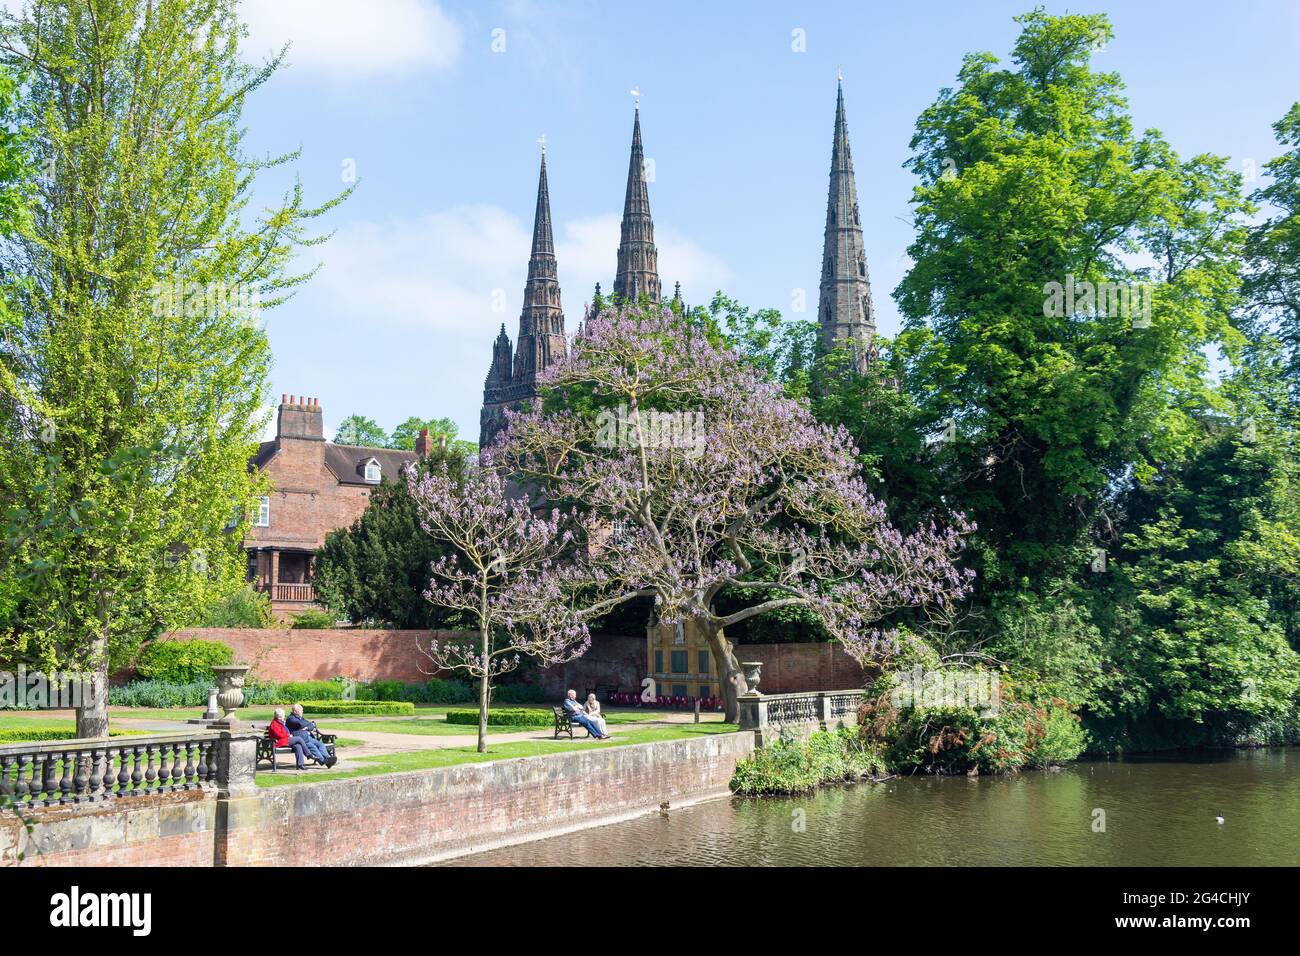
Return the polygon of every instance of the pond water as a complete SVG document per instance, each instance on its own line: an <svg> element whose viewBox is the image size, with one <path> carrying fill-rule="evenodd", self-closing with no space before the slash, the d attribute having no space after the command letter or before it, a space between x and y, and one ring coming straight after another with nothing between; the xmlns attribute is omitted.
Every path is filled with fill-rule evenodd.
<svg viewBox="0 0 1300 956"><path fill-rule="evenodd" d="M718 799L620 823L452 860L448 865L706 865L1123 865L1127 866L1300 865L1300 748L1241 751L1216 757L1082 762L1056 772L1033 772L1011 777L908 777L880 783L828 788L809 796L756 800Z"/></svg>

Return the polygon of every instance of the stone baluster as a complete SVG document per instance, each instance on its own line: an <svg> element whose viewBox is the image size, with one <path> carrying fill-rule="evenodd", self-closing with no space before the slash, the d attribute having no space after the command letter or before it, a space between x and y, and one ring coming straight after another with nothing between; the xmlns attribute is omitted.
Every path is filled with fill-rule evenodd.
<svg viewBox="0 0 1300 956"><path fill-rule="evenodd" d="M185 763L183 773L183 789L197 789L201 787L201 781L196 780L196 772L194 758L198 743L188 741L180 745L184 748L185 756Z"/></svg>
<svg viewBox="0 0 1300 956"><path fill-rule="evenodd" d="M58 804L68 804L73 802L73 778L76 756L75 752L67 751L62 754L61 769L61 776L59 782L60 794Z"/></svg>
<svg viewBox="0 0 1300 956"><path fill-rule="evenodd" d="M74 770L72 802L79 803L93 801L92 791L88 790L90 764L97 758L98 750L93 750L88 754L81 751L71 756L74 762Z"/></svg>
<svg viewBox="0 0 1300 956"><path fill-rule="evenodd" d="M120 749L109 746L105 751L105 763L102 781L103 797L106 801L114 796L114 786L117 780L117 772L114 767L115 756L120 753Z"/></svg>
<svg viewBox="0 0 1300 956"><path fill-rule="evenodd" d="M141 765L141 759L144 748L140 746L136 746L132 748L134 758L131 776L132 787L130 793L134 796L142 792L142 782L144 779L144 771Z"/></svg>
<svg viewBox="0 0 1300 956"><path fill-rule="evenodd" d="M183 765L181 761L182 751L182 744L178 743L163 746L170 751L171 759L170 790L178 790L183 789Z"/></svg>
<svg viewBox="0 0 1300 956"><path fill-rule="evenodd" d="M11 773L17 762L15 757L7 756L0 757L0 797L12 797L16 784L11 781Z"/></svg>
<svg viewBox="0 0 1300 956"><path fill-rule="evenodd" d="M55 755L51 753L41 754L43 773L40 787L42 801L51 803L58 789L58 783L56 775L56 769L57 761Z"/></svg>
<svg viewBox="0 0 1300 956"><path fill-rule="evenodd" d="M156 744L146 744L147 763L144 789L146 793L154 791L160 775L160 768L165 766L165 752ZM159 759L156 765L154 760L156 753Z"/></svg>
<svg viewBox="0 0 1300 956"><path fill-rule="evenodd" d="M19 806L24 806L30 798L31 788L28 779L29 768L32 762L32 755L22 754L18 759L17 777L14 795L15 803Z"/></svg>

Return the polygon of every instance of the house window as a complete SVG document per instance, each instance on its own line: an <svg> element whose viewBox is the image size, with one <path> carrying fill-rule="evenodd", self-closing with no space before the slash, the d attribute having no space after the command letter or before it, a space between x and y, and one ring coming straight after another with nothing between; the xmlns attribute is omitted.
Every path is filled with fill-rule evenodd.
<svg viewBox="0 0 1300 956"><path fill-rule="evenodd" d="M258 509L256 523L256 527L269 527L270 519L270 498L266 496L261 496L256 499L258 503Z"/></svg>
<svg viewBox="0 0 1300 956"><path fill-rule="evenodd" d="M697 650L698 673L707 675L710 671L710 653L707 649Z"/></svg>
<svg viewBox="0 0 1300 956"><path fill-rule="evenodd" d="M710 685L700 685L699 690L699 696L702 698L707 698L712 696L710 692Z"/></svg>
<svg viewBox="0 0 1300 956"><path fill-rule="evenodd" d="M688 672L688 655L686 651L679 651L675 650L671 652L671 672L676 674Z"/></svg>
<svg viewBox="0 0 1300 956"><path fill-rule="evenodd" d="M684 697L688 696L688 689L687 685L677 684L673 684L671 690L671 696L678 697Z"/></svg>
<svg viewBox="0 0 1300 956"><path fill-rule="evenodd" d="M364 471L364 476L366 481L372 483L378 483L381 479L381 468L379 464L372 460L366 464Z"/></svg>
<svg viewBox="0 0 1300 956"><path fill-rule="evenodd" d="M656 674L663 673L663 651L657 649L654 653L654 669Z"/></svg>

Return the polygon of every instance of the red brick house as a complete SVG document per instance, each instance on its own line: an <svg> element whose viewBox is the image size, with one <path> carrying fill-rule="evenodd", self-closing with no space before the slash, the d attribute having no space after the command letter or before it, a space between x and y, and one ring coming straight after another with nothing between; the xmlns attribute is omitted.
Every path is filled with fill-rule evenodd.
<svg viewBox="0 0 1300 956"><path fill-rule="evenodd" d="M364 511L372 489L385 480L397 480L407 466L430 451L428 431L422 432L415 451L342 445L324 440L322 410L317 399L282 395L275 439L261 444L250 465L267 473L274 488L259 503L244 544L248 554L248 579L259 590L269 593L276 616L285 617L313 607L313 555L329 531L351 525Z"/></svg>

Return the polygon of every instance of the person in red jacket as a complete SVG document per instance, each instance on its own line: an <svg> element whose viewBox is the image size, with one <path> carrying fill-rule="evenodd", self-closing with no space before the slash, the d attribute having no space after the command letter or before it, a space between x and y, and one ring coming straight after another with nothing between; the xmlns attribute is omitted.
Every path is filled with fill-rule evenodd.
<svg viewBox="0 0 1300 956"><path fill-rule="evenodd" d="M290 735L285 725L285 711L281 708L276 708L274 712L274 718L268 726L266 731L267 737L273 741L275 747L291 747L295 757L297 770L307 770L305 760L306 746L301 738Z"/></svg>

